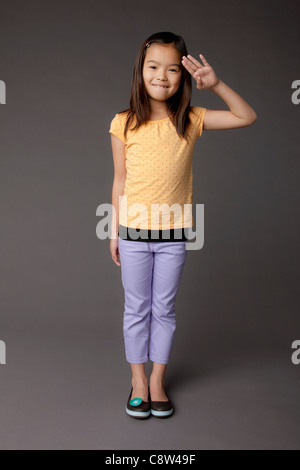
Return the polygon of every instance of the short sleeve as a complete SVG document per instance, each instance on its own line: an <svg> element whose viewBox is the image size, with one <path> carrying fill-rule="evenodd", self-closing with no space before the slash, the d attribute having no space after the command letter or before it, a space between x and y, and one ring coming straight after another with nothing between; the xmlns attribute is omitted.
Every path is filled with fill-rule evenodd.
<svg viewBox="0 0 300 470"><path fill-rule="evenodd" d="M202 134L203 129L203 125L205 113L207 109L208 108L198 107L199 112L198 121L198 138L200 138Z"/></svg>
<svg viewBox="0 0 300 470"><path fill-rule="evenodd" d="M124 134L124 127L122 124L119 114L116 114L112 121L111 122L110 126L109 133L113 134L119 138L123 143L127 143L126 142Z"/></svg>

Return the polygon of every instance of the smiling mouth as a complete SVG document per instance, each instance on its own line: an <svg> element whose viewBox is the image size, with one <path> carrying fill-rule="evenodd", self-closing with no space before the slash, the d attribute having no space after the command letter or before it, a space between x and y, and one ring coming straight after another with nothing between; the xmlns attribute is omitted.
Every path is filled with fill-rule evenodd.
<svg viewBox="0 0 300 470"><path fill-rule="evenodd" d="M160 88L170 88L168 86L164 86L152 84L154 86Z"/></svg>

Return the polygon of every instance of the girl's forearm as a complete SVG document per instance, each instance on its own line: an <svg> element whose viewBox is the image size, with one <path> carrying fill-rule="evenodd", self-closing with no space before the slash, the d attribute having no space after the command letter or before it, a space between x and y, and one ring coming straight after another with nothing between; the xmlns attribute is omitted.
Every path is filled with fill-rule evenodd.
<svg viewBox="0 0 300 470"><path fill-rule="evenodd" d="M233 114L240 118L244 120L248 120L252 121L252 119L256 119L257 116L253 108L237 93L227 85L220 79L219 79L218 83L214 86L209 89L215 93L223 99L230 109Z"/></svg>
<svg viewBox="0 0 300 470"><path fill-rule="evenodd" d="M112 239L119 237L118 236L119 222L119 197L123 195L124 191L125 181L115 181L114 179L112 190L112 205L114 209L112 212L111 234Z"/></svg>

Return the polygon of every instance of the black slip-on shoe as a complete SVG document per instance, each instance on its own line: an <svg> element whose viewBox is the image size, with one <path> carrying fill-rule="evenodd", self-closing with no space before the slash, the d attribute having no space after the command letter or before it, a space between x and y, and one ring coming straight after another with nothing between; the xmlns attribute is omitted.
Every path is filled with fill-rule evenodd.
<svg viewBox="0 0 300 470"><path fill-rule="evenodd" d="M174 410L173 405L170 399L167 400L169 401L152 401L151 399L151 414L156 417L159 418L167 418L171 416L173 414Z"/></svg>
<svg viewBox="0 0 300 470"><path fill-rule="evenodd" d="M137 419L146 419L151 415L150 406L150 394L149 396L149 400L148 402L144 402L141 398L136 397L132 399L131 398L133 389L131 389L126 408L126 413L130 416Z"/></svg>

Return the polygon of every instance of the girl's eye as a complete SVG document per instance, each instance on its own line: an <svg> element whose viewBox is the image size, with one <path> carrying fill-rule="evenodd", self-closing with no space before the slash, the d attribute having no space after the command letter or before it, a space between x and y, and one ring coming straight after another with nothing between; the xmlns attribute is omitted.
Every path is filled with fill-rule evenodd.
<svg viewBox="0 0 300 470"><path fill-rule="evenodd" d="M169 69L172 71L177 72L177 70L175 69ZM152 69L157 67L155 66L150 66L151 69L152 67Z"/></svg>

